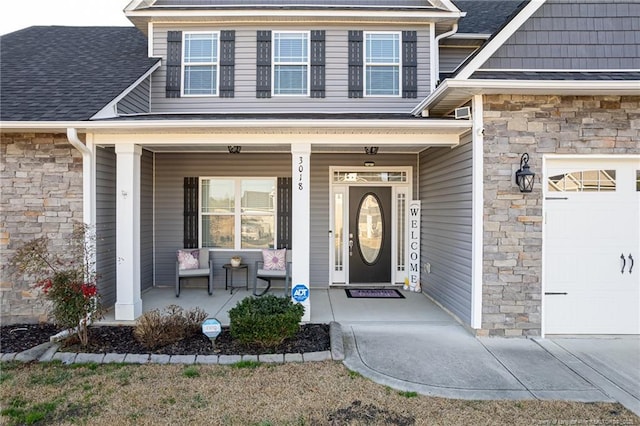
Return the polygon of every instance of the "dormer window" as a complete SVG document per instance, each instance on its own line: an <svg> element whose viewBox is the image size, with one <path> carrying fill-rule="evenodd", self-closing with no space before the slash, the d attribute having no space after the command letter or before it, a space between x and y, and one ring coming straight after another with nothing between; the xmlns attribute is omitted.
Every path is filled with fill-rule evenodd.
<svg viewBox="0 0 640 426"><path fill-rule="evenodd" d="M401 67L400 54L400 32L366 33L365 38L365 96L400 96L400 71Z"/></svg>
<svg viewBox="0 0 640 426"><path fill-rule="evenodd" d="M219 33L217 32L184 32L183 49L183 59L182 63L183 69L183 96L217 96L219 83Z"/></svg>
<svg viewBox="0 0 640 426"><path fill-rule="evenodd" d="M309 47L310 39L309 32L273 32L273 95L296 95L309 96Z"/></svg>

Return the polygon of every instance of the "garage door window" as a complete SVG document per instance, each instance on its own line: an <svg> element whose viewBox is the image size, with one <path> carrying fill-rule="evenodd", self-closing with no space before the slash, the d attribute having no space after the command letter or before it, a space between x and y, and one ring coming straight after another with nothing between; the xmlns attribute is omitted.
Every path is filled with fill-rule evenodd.
<svg viewBox="0 0 640 426"><path fill-rule="evenodd" d="M576 171L552 176L548 178L548 192L607 192L616 190L616 170L585 170L583 171Z"/></svg>

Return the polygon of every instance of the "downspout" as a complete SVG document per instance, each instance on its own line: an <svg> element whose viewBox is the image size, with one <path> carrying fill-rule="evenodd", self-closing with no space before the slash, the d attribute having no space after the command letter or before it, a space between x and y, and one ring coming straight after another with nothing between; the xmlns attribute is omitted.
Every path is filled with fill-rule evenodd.
<svg viewBox="0 0 640 426"><path fill-rule="evenodd" d="M451 30L447 32L441 34L435 37L434 40L435 48L436 52L433 56L434 68L434 73L433 78L436 83L439 81L440 67L439 63L440 63L439 41L444 38L446 38L454 34L458 31L458 23L454 23ZM436 88L436 84L433 84L432 91Z"/></svg>
<svg viewBox="0 0 640 426"><path fill-rule="evenodd" d="M73 128L67 128L67 137L70 144L82 154L83 164L83 222L92 229L95 227L95 218L93 206L95 198L94 195L94 157L93 144L89 142L86 144L81 141L78 136L77 129Z"/></svg>

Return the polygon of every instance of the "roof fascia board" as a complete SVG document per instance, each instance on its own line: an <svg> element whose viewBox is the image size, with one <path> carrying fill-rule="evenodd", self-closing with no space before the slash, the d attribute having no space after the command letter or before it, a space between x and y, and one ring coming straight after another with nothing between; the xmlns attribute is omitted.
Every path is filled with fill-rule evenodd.
<svg viewBox="0 0 640 426"><path fill-rule="evenodd" d="M431 1L431 3L435 5L434 3L436 2L442 5L442 6L450 11L459 12L461 12L460 9L455 6L452 1L448 0L437 0L435 1Z"/></svg>
<svg viewBox="0 0 640 426"><path fill-rule="evenodd" d="M20 129L65 129L71 127L88 130L135 130L207 128L218 128L241 129L253 128L260 129L304 128L347 129L374 129L433 130L447 131L470 128L471 123L443 119L425 120L381 120L377 119L349 120L315 120L311 119L299 120L267 120L245 119L243 120L166 120L126 121L122 120L92 121L10 121L0 122L0 126L3 130Z"/></svg>
<svg viewBox="0 0 640 426"><path fill-rule="evenodd" d="M280 17L291 18L327 17L332 18L340 17L355 18L378 18L382 17L390 19L404 18L409 19L457 19L465 15L461 12L447 12L435 10L423 11L419 9L409 10L389 10L372 8L348 10L331 8L327 6L321 10L302 10L296 9L286 10L252 9L247 10L239 9L195 10L140 10L126 11L127 18L157 18L161 19L190 18L220 18L247 18L251 17L268 18Z"/></svg>
<svg viewBox="0 0 640 426"><path fill-rule="evenodd" d="M640 95L640 82L636 80L531 80L485 80L479 79L467 80L447 79L433 92L410 112L417 117L424 110L429 110L454 91L469 91L469 98L474 94L492 94L509 91L518 90L521 94L536 93L541 94L547 90L549 94L566 95L603 92L605 94L622 93L635 96Z"/></svg>
<svg viewBox="0 0 640 426"><path fill-rule="evenodd" d="M90 118L90 120L104 119L117 117L117 103L121 100L139 85L143 81L157 69L161 66L161 58L152 67L132 84L111 101L104 107Z"/></svg>
<svg viewBox="0 0 640 426"><path fill-rule="evenodd" d="M467 79L481 66L520 28L547 0L530 0L528 4L492 39L486 45L464 68L457 73L454 79Z"/></svg>

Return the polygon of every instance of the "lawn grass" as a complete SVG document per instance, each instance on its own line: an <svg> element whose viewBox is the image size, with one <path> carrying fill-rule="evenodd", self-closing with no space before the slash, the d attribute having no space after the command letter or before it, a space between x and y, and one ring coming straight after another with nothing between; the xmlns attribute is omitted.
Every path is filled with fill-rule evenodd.
<svg viewBox="0 0 640 426"><path fill-rule="evenodd" d="M232 366L212 365L141 365L107 364L63 365L59 363L0 363L3 379L0 385L1 424L174 425L401 425L591 424L640 424L640 419L619 404L548 401L470 401L428 397L409 392L400 392L375 383L346 369L341 363L328 361L315 363L257 364Z"/></svg>

